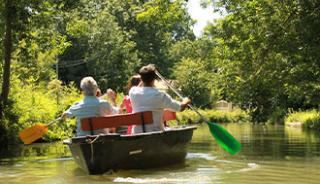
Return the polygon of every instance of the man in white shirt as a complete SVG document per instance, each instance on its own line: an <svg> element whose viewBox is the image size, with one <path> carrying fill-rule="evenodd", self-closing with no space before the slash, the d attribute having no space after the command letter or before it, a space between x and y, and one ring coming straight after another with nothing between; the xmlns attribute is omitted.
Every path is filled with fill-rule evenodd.
<svg viewBox="0 0 320 184"><path fill-rule="evenodd" d="M163 113L164 109L169 109L176 112L179 111L183 111L191 101L187 98L184 98L181 102L174 100L171 96L166 93L155 88L154 84L156 77L155 69L154 65L150 64L142 67L139 71L141 78L141 83L136 87L132 87L129 92L129 95L131 100L133 111L134 112L152 111L153 117L153 124L145 125L145 132L158 131L164 131L163 117ZM142 125L136 125L134 129L133 133L139 133L144 132Z"/></svg>

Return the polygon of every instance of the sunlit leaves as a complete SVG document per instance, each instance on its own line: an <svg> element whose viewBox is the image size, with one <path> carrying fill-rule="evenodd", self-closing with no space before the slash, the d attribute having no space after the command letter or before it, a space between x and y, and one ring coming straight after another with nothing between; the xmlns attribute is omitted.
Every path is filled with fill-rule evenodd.
<svg viewBox="0 0 320 184"><path fill-rule="evenodd" d="M79 37L84 35L88 33L90 29L89 24L87 21L82 19L83 20L72 20L69 22L68 23L66 28L67 32L68 33L75 37Z"/></svg>
<svg viewBox="0 0 320 184"><path fill-rule="evenodd" d="M209 70L203 62L204 61L199 60L183 59L182 61L176 64L173 70L173 74L177 81L182 93L192 99L192 103L199 107L210 107L220 96L220 91L216 88L215 83L215 77L214 73Z"/></svg>

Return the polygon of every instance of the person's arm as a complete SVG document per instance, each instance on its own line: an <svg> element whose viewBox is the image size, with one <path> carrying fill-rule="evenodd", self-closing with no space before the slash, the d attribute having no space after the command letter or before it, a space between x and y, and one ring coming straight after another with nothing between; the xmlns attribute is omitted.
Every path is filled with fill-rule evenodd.
<svg viewBox="0 0 320 184"><path fill-rule="evenodd" d="M113 92L113 90L109 88L108 90L107 88L107 95L109 99L111 104L116 107L117 106L116 101L116 94L114 90Z"/></svg>
<svg viewBox="0 0 320 184"><path fill-rule="evenodd" d="M121 113L121 109L115 105L113 105L106 101L102 101L101 103L102 107L102 116L105 116L115 114L119 114Z"/></svg>
<svg viewBox="0 0 320 184"><path fill-rule="evenodd" d="M125 111L125 105L124 100L123 100L119 107L122 113L123 112Z"/></svg>
<svg viewBox="0 0 320 184"><path fill-rule="evenodd" d="M64 112L61 116L60 115L61 119L66 120L67 118L67 114Z"/></svg>
<svg viewBox="0 0 320 184"><path fill-rule="evenodd" d="M81 112L81 103L83 102L77 102L73 104L69 107L69 108L62 113L61 118L65 120L67 118L71 118L76 117L79 113L79 109Z"/></svg>
<svg viewBox="0 0 320 184"><path fill-rule="evenodd" d="M180 102L176 100L172 99L172 97L166 93L164 93L163 100L164 104L164 108L166 108L171 109L171 110L176 112L185 110L188 104L191 102L189 98L185 98Z"/></svg>
<svg viewBox="0 0 320 184"><path fill-rule="evenodd" d="M191 101L189 98L184 98L182 101L180 107L181 105L181 107L180 111L184 111L188 105L189 103L190 105Z"/></svg>
<svg viewBox="0 0 320 184"><path fill-rule="evenodd" d="M60 117L64 120L66 120L68 118L73 117L73 115L71 110L69 107L69 109L62 113L62 115Z"/></svg>

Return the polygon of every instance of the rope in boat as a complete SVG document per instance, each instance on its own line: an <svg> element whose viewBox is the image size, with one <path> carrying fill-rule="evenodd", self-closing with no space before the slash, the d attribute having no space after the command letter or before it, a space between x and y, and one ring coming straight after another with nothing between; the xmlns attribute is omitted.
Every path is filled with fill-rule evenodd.
<svg viewBox="0 0 320 184"><path fill-rule="evenodd" d="M90 144L91 148L91 159L90 160L93 165L94 159L94 155L93 144L97 139L98 141L98 139L100 136L100 134L96 136L97 137L92 140L89 139L87 142Z"/></svg>

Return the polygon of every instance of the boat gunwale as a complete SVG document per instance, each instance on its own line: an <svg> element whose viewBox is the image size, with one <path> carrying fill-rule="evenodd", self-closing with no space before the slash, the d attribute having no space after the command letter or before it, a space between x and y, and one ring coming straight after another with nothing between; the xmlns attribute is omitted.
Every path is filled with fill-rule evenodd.
<svg viewBox="0 0 320 184"><path fill-rule="evenodd" d="M193 125L182 125L184 126L175 127L162 131L156 131L143 133L133 134L122 134L114 133L104 134L90 135L75 137L67 139L63 141L63 144L69 145L76 144L90 144L90 143L82 141L82 140L86 140L88 139L92 140L102 138L108 139L113 138L125 138L123 139L130 138L128 139L132 138L132 139L140 137L147 137L160 134L164 134L172 132L177 132L183 130L193 130L197 129L197 126Z"/></svg>

